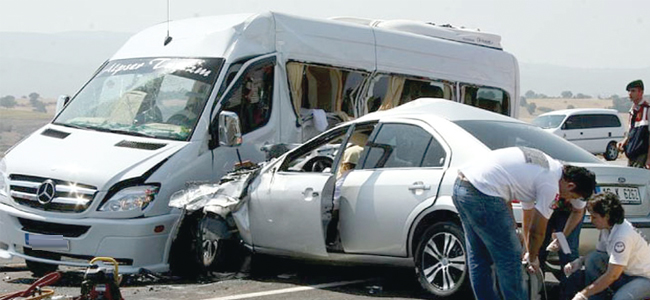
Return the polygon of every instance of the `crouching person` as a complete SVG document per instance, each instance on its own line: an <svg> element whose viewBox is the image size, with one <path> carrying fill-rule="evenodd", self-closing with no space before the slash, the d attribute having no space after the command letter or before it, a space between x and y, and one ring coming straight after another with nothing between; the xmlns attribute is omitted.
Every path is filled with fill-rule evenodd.
<svg viewBox="0 0 650 300"><path fill-rule="evenodd" d="M596 299L612 299L616 300L627 299L645 299L650 297L650 246L640 233L624 218L624 210L618 197L611 193L603 193L593 196L586 206L591 215L591 221L596 228L600 230L600 234L597 249L585 257L578 258L564 267L565 274L573 274L568 278L567 289L560 298L577 300ZM585 268L581 270L583 264Z"/></svg>

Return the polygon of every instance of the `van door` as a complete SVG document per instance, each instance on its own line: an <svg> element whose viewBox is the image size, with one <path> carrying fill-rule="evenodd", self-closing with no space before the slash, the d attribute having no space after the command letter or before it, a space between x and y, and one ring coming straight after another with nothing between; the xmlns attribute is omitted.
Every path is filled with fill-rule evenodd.
<svg viewBox="0 0 650 300"><path fill-rule="evenodd" d="M590 152L591 152L595 149L594 144L595 141L592 139L596 138L593 131L590 127L588 115L583 115L575 114L577 115L572 115L567 118L562 126L562 135L565 139Z"/></svg>

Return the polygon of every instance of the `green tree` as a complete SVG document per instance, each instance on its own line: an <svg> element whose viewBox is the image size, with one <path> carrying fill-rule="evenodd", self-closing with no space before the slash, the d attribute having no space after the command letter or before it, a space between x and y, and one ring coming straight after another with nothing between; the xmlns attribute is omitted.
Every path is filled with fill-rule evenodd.
<svg viewBox="0 0 650 300"><path fill-rule="evenodd" d="M571 98L573 97L573 93L570 91L565 91L561 92L562 99L563 98Z"/></svg>
<svg viewBox="0 0 650 300"><path fill-rule="evenodd" d="M527 106L527 111L532 115L535 111L537 107L536 108L536 104L531 102Z"/></svg>
<svg viewBox="0 0 650 300"><path fill-rule="evenodd" d="M536 93L534 91L530 90L526 92L525 95L526 98L534 98L536 97Z"/></svg>
<svg viewBox="0 0 650 300"><path fill-rule="evenodd" d="M0 99L0 106L8 108L12 108L16 106L17 104L17 103L14 96L8 95L1 98Z"/></svg>

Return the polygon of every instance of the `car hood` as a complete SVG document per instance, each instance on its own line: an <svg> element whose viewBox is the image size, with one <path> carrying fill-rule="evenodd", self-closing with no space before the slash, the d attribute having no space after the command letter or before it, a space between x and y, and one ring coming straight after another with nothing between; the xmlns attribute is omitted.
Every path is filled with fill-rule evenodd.
<svg viewBox="0 0 650 300"><path fill-rule="evenodd" d="M146 138L120 134L68 128L49 124L33 133L9 151L6 156L7 170L10 176L21 175L37 177L45 179L49 178L91 185L100 190L105 190L117 181L141 176L174 153L181 149L187 142L174 141Z"/></svg>

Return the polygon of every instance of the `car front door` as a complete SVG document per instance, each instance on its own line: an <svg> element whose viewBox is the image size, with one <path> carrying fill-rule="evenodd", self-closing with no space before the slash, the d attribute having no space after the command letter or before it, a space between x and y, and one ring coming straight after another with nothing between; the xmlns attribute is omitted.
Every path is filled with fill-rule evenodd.
<svg viewBox="0 0 650 300"><path fill-rule="evenodd" d="M334 155L342 142L347 141L347 131L351 126L334 129L319 136L310 142L286 154L277 165L265 171L251 187L251 196L249 204L249 214L253 243L256 248L264 249L275 252L284 252L293 256L327 256L323 226L327 226L327 215L322 212L331 210L332 202L332 189L334 185L336 168L331 165L340 154Z"/></svg>
<svg viewBox="0 0 650 300"><path fill-rule="evenodd" d="M399 123L387 123L377 126L360 159L361 166L348 174L341 188L340 211L340 235L343 248L346 253L358 253L397 256L406 256L406 241L412 221L419 212L433 203L449 159L449 152L436 136L428 125L419 122Z"/></svg>

